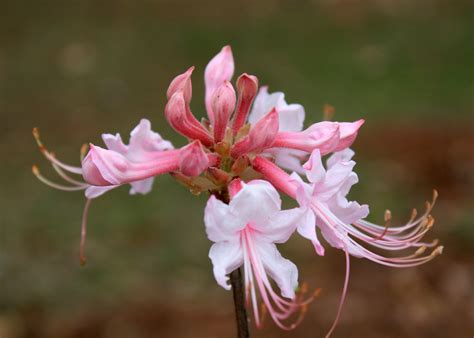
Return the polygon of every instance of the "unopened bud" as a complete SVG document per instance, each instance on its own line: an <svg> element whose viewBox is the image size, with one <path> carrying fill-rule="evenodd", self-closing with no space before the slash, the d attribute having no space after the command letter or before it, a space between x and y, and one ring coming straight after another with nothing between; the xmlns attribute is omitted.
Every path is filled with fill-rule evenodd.
<svg viewBox="0 0 474 338"><path fill-rule="evenodd" d="M167 91L167 99L170 100L174 93L179 92L177 91L182 91L186 103L189 104L192 97L192 87L191 76L195 66L191 66L186 72L175 77L170 84Z"/></svg>
<svg viewBox="0 0 474 338"><path fill-rule="evenodd" d="M230 117L233 112L235 108L236 99L236 95L234 90L230 82L226 81L222 85L217 88L212 97L212 109L214 114L213 129L214 135L214 139L216 143L222 141L225 135L226 130Z"/></svg>
<svg viewBox="0 0 474 338"><path fill-rule="evenodd" d="M187 146L181 149L179 163L179 169L184 175L193 177L198 176L209 166L209 159L207 155L203 149L201 143L197 140Z"/></svg>
<svg viewBox="0 0 474 338"><path fill-rule="evenodd" d="M232 129L235 136L245 123L252 103L257 93L258 85L258 80L255 76L244 73L238 78L237 83L238 100L235 115L233 120Z"/></svg>

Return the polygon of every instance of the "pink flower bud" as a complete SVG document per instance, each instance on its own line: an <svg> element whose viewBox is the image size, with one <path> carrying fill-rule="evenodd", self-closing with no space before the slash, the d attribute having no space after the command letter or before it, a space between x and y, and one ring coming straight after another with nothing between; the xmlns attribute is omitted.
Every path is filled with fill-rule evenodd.
<svg viewBox="0 0 474 338"><path fill-rule="evenodd" d="M311 152L316 149L320 150L321 154L326 154L333 151L339 142L339 123L325 121L323 122L315 123L305 130L301 132L279 132L274 143L274 147L288 148L301 150L307 152Z"/></svg>
<svg viewBox="0 0 474 338"><path fill-rule="evenodd" d="M243 187L242 182L239 178L236 178L229 183L228 188L229 194L231 199L240 191L241 191Z"/></svg>
<svg viewBox="0 0 474 338"><path fill-rule="evenodd" d="M212 102L212 107L214 114L214 121L213 125L214 131L214 141L217 143L223 140L230 117L234 110L236 101L236 97L235 92L230 82L226 81L214 92Z"/></svg>
<svg viewBox="0 0 474 338"><path fill-rule="evenodd" d="M199 176L203 171L209 167L209 159L206 153L203 149L201 143L197 140L188 145L181 149L179 161L179 169L184 175L193 177L195 176Z"/></svg>
<svg viewBox="0 0 474 338"><path fill-rule="evenodd" d="M279 126L279 118L277 110L273 109L255 124L250 130L249 134L241 140L235 144L231 151L231 155L234 159L244 154L252 152L259 152L267 148L272 147L278 132Z"/></svg>
<svg viewBox="0 0 474 338"><path fill-rule="evenodd" d="M340 138L339 143L334 151L340 151L351 146L357 136L359 128L365 123L365 119L361 119L354 122L339 122Z"/></svg>
<svg viewBox="0 0 474 338"><path fill-rule="evenodd" d="M201 141L206 146L213 144L213 140L209 132L196 120L185 101L183 91L178 91L172 95L165 108L165 116L170 125L180 134L191 139L196 139Z"/></svg>
<svg viewBox="0 0 474 338"><path fill-rule="evenodd" d="M239 130L245 123L252 103L257 93L258 85L258 80L255 76L244 73L238 78L237 83L238 101L236 111L234 116L232 129L235 136Z"/></svg>
<svg viewBox="0 0 474 338"><path fill-rule="evenodd" d="M234 69L234 62L231 47L226 45L207 65L205 71L205 85L206 89L205 94L205 103L209 118L209 119L213 125L214 119L214 114L212 108L212 98L214 91L226 81L230 81L233 75Z"/></svg>
<svg viewBox="0 0 474 338"><path fill-rule="evenodd" d="M188 105L191 100L192 96L192 87L191 76L195 66L191 66L186 72L175 77L170 84L167 91L167 98L169 101L173 94L182 90L185 101Z"/></svg>

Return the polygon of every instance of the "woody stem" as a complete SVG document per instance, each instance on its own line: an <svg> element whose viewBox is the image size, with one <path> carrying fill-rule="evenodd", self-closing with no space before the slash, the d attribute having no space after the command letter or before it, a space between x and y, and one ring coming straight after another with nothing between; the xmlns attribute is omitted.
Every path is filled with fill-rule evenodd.
<svg viewBox="0 0 474 338"><path fill-rule="evenodd" d="M241 269L239 268L229 274L233 295L235 314L236 321L237 327L237 338L248 338L250 337L247 313L245 303L245 291L244 286L242 280L242 276ZM213 192L213 195L218 199L227 204L230 202L229 193L226 189L226 191Z"/></svg>
<svg viewBox="0 0 474 338"><path fill-rule="evenodd" d="M240 267L229 274L232 287L237 328L237 338L248 338L250 337L248 325L247 313L245 305L245 300L244 289L242 281L241 271Z"/></svg>

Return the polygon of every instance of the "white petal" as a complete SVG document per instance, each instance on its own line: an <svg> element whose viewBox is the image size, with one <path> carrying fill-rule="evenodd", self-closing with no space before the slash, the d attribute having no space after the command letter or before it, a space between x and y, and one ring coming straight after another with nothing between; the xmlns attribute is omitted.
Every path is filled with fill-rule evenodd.
<svg viewBox="0 0 474 338"><path fill-rule="evenodd" d="M268 88L264 86L259 91L256 97L248 120L250 124L254 124L260 120L260 119L274 108L276 109L279 115L279 131L286 131L297 132L302 130L305 117L305 112L303 107L298 104L287 104L284 98L284 93L280 92L276 92L271 94L268 93Z"/></svg>
<svg viewBox="0 0 474 338"><path fill-rule="evenodd" d="M260 90L255 98L253 106L251 111L249 115L248 122L253 125L258 122L261 118L271 111L277 105L279 101L283 99L284 97L283 93L274 93L270 95L268 92L268 87L264 86L260 88Z"/></svg>
<svg viewBox="0 0 474 338"><path fill-rule="evenodd" d="M304 221L303 217L305 214L305 209L301 208L292 209L280 211L276 213L265 223L256 223L252 224L254 229L259 230L254 234L259 240L263 240L267 242L278 243L283 243L287 241L302 221Z"/></svg>
<svg viewBox="0 0 474 338"><path fill-rule="evenodd" d="M256 242L256 247L264 266L264 269L280 288L283 297L294 299L295 295L295 290L298 285L298 271L296 265L287 259L283 258L279 252L275 244L259 242Z"/></svg>
<svg viewBox="0 0 474 338"><path fill-rule="evenodd" d="M85 194L86 198L91 199L92 199L96 198L113 189L117 187L118 187L118 185L115 185L111 186L90 186L85 190Z"/></svg>
<svg viewBox="0 0 474 338"><path fill-rule="evenodd" d="M314 246L316 251L319 256L324 256L325 252L324 248L321 244L317 237L316 228L316 217L314 213L310 208L306 208L305 213L301 221L298 226L297 231L301 236L310 240Z"/></svg>
<svg viewBox="0 0 474 338"><path fill-rule="evenodd" d="M173 149L172 145L169 141L163 140L161 136L157 133L151 130L151 125L150 121L146 119L142 119L138 125L134 128L130 134L130 142L128 156L130 160L139 162L143 160L143 157L147 156L149 152L163 151Z"/></svg>
<svg viewBox="0 0 474 338"><path fill-rule="evenodd" d="M355 153L352 149L348 148L345 149L345 150L333 153L327 160L327 167L328 169L338 162L349 161L351 160Z"/></svg>
<svg viewBox="0 0 474 338"><path fill-rule="evenodd" d="M213 245L212 246L209 253L209 257L213 264L213 272L216 280L218 284L227 290L231 289L230 285L227 283L229 278L226 276L230 273L242 265L243 261L243 254L240 245L239 241L235 241L231 242L220 242Z"/></svg>
<svg viewBox="0 0 474 338"><path fill-rule="evenodd" d="M211 196L208 201L206 206L204 219L206 228L206 232L209 239L214 242L228 241L238 239L240 235L238 233L246 224L229 214L229 206L216 198L215 196Z"/></svg>
<svg viewBox="0 0 474 338"><path fill-rule="evenodd" d="M272 154L275 160L275 164L284 169L301 174L305 172L302 165L302 161L309 155L305 152L300 150L283 148L274 148L265 151Z"/></svg>
<svg viewBox="0 0 474 338"><path fill-rule="evenodd" d="M302 166L305 170L308 180L312 183L317 184L325 180L326 176L326 171L322 163L321 156L319 149L315 149L311 154L309 160Z"/></svg>
<svg viewBox="0 0 474 338"><path fill-rule="evenodd" d="M108 149L114 151L118 152L124 155L127 153L128 147L123 142L119 133L118 133L114 135L110 134L102 134L102 138Z"/></svg>
<svg viewBox="0 0 474 338"><path fill-rule="evenodd" d="M154 180L153 176L150 178L133 182L129 185L131 185L130 194L132 195L137 194L141 194L143 195L148 193L151 191Z"/></svg>
<svg viewBox="0 0 474 338"><path fill-rule="evenodd" d="M303 107L299 104L293 104L287 105L285 101L284 107L276 107L279 114L279 130L286 132L300 132L303 128L305 116L305 111Z"/></svg>
<svg viewBox="0 0 474 338"><path fill-rule="evenodd" d="M267 221L272 215L281 210L281 200L277 191L269 182L262 180L253 180L247 184L243 184L242 190L236 194L229 204L232 216L239 219L246 224L252 222L263 223Z"/></svg>

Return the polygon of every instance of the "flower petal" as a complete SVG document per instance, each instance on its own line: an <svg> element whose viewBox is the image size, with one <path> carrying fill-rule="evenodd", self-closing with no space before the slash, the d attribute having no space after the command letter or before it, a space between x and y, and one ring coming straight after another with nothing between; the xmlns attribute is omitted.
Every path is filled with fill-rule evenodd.
<svg viewBox="0 0 474 338"><path fill-rule="evenodd" d="M88 199L92 199L96 198L113 189L118 187L120 185L114 185L110 186L89 186L85 191L85 197Z"/></svg>
<svg viewBox="0 0 474 338"><path fill-rule="evenodd" d="M279 115L279 131L297 132L302 130L305 117L305 112L303 106L296 104L287 104L284 98L284 93L280 92L276 92L271 94L268 93L268 87L264 86L259 91L257 95L251 112L249 116L249 123L254 124L274 108L276 109Z"/></svg>
<svg viewBox="0 0 474 338"><path fill-rule="evenodd" d="M235 196L230 203L230 212L234 217L238 217L241 221L247 224L251 222L262 223L266 222L277 212L281 210L281 200L277 191L269 182L262 180L253 180L247 184L243 184L243 188Z"/></svg>
<svg viewBox="0 0 474 338"><path fill-rule="evenodd" d="M130 183L131 187L130 192L131 195L140 194L144 195L150 192L151 191L154 180L153 176L150 178L133 182Z"/></svg>
<svg viewBox="0 0 474 338"><path fill-rule="evenodd" d="M317 184L325 180L326 175L326 171L322 163L321 156L319 149L315 149L312 153L308 161L302 166L305 170L308 180L312 183Z"/></svg>
<svg viewBox="0 0 474 338"><path fill-rule="evenodd" d="M228 279L227 275L242 265L243 261L243 253L239 241L232 241L230 242L221 242L213 244L210 250L209 255L213 265L213 272L216 280L218 284L228 291L232 288L228 283Z"/></svg>
<svg viewBox="0 0 474 338"><path fill-rule="evenodd" d="M214 242L229 241L238 239L240 235L239 235L238 231L245 227L246 223L241 221L240 218L230 217L229 212L230 207L212 195L209 199L206 205L204 219L206 228L206 232L209 239Z"/></svg>
<svg viewBox="0 0 474 338"><path fill-rule="evenodd" d="M280 211L274 214L270 219L263 223L253 223L252 228L258 230L255 234L256 237L267 242L280 243L286 242L294 232L298 226L303 221L303 217L305 214L305 208L294 208L291 209Z"/></svg>
<svg viewBox="0 0 474 338"><path fill-rule="evenodd" d="M131 161L142 162L140 161L148 160L150 156L150 153L167 150L173 149L172 144L168 141L163 140L160 134L156 133L151 130L151 125L150 121L146 119L142 119L138 125L131 131L130 137L130 141L129 150L127 156Z"/></svg>
<svg viewBox="0 0 474 338"><path fill-rule="evenodd" d="M104 142L109 150L115 151L124 155L126 154L128 150L128 146L123 143L121 136L118 132L114 135L106 133L107 134L102 134L102 138Z"/></svg>
<svg viewBox="0 0 474 338"><path fill-rule="evenodd" d="M256 248L264 265L264 269L280 288L282 296L292 299L295 299L295 290L298 285L298 271L296 265L289 260L282 257L275 244L262 242L256 242Z"/></svg>

